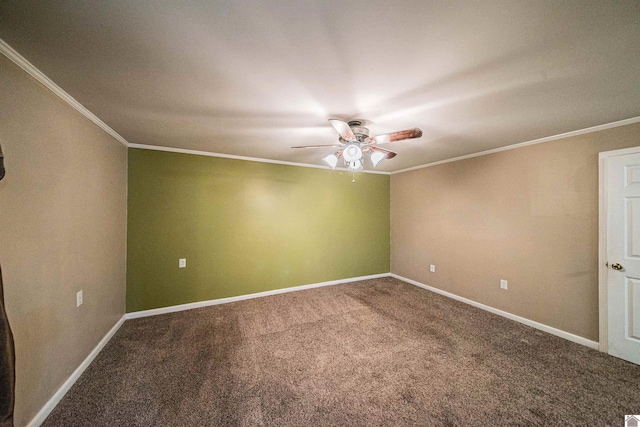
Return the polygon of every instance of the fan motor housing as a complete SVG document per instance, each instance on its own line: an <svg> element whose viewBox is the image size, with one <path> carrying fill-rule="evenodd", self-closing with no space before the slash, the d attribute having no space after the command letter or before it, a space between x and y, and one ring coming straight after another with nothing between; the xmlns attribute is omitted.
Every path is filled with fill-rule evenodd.
<svg viewBox="0 0 640 427"><path fill-rule="evenodd" d="M352 131L355 135L359 143L363 143L369 136L369 129L363 126L363 122L360 120L354 120L347 122Z"/></svg>

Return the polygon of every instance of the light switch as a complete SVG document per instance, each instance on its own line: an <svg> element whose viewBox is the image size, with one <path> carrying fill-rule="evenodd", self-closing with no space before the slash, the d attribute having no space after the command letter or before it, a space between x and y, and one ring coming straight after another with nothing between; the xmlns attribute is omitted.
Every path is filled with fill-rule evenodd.
<svg viewBox="0 0 640 427"><path fill-rule="evenodd" d="M186 258L181 258L183 259L179 259L179 268L185 268L186 266Z"/></svg>

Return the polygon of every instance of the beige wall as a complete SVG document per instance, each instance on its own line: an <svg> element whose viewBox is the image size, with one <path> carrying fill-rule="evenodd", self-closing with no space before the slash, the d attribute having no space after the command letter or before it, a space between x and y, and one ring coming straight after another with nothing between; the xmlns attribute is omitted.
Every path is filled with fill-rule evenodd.
<svg viewBox="0 0 640 427"><path fill-rule="evenodd" d="M22 426L29 422L125 312L126 205L127 153L124 147L38 83L0 54L0 142L5 156L6 176L0 183L0 259L4 279L6 307L15 338L17 366L16 425ZM76 309L75 294L82 289L84 293L84 304Z"/></svg>
<svg viewBox="0 0 640 427"><path fill-rule="evenodd" d="M391 272L517 315L596 341L598 337L598 152L640 145L640 123L598 132L392 175L391 182ZM499 290L499 279L508 279L509 291ZM436 264L436 273L429 273L429 264Z"/></svg>

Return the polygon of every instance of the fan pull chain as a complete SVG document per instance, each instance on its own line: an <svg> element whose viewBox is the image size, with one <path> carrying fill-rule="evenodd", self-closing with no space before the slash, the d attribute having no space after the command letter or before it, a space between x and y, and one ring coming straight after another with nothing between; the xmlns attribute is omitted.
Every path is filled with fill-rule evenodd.
<svg viewBox="0 0 640 427"><path fill-rule="evenodd" d="M355 172L352 172L353 175L352 182L353 183L357 182L355 180Z"/></svg>

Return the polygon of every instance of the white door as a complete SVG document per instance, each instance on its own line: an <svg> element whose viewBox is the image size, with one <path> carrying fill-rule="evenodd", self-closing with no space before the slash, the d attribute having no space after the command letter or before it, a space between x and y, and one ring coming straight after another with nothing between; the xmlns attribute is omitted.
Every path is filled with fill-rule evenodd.
<svg viewBox="0 0 640 427"><path fill-rule="evenodd" d="M606 159L607 248L606 253L607 258L608 330L608 350L609 354L640 365L640 153L613 156Z"/></svg>

